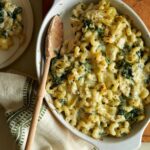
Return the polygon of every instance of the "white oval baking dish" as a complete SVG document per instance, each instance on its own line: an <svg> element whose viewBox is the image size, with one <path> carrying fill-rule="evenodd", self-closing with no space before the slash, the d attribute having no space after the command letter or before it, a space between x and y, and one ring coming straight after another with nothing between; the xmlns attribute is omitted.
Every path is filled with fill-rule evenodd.
<svg viewBox="0 0 150 150"><path fill-rule="evenodd" d="M54 114L59 121L67 128L76 135L85 140L96 146L102 150L135 150L139 148L141 144L141 140L143 132L145 128L150 120L150 105L146 107L146 119L143 121L135 125L132 130L130 135L127 136L122 138L118 138L106 137L103 141L97 140L94 139L80 132L73 127L64 120L62 116L58 113L53 105L52 101L47 93L45 97L47 103ZM57 14L60 14L63 20L64 26L64 38L66 39L73 35L71 35L70 29L69 16L70 18L72 8L78 3L82 1L79 0L55 0L53 6L48 13L44 20L39 33L37 42L36 53L36 66L37 74L39 81L42 72L42 68L44 61L44 54L45 34L47 30L48 25L52 17ZM139 17L130 7L120 0L109 0L111 1L111 5L115 7L120 13L125 15L129 17L132 21L135 27L136 27L142 32L143 38L147 46L150 47L150 34L148 30L143 22ZM90 2L97 1L99 0L82 0L85 2Z"/></svg>

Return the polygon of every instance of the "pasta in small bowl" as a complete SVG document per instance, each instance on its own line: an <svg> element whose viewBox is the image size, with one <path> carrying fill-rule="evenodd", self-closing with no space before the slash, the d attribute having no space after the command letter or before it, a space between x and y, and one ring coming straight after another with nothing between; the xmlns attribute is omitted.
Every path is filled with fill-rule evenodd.
<svg viewBox="0 0 150 150"><path fill-rule="evenodd" d="M140 19L127 5L122 2L117 0L113 1L104 0L90 1L86 0L81 3L77 1L72 2L68 1L60 1L54 5L44 22L41 28L38 39L36 60L37 62L37 71L39 78L40 76L41 69L38 61L41 60L41 54L40 50L42 45L42 38L51 17L57 13L61 15L64 22L64 34L65 40L61 50L51 62L51 66L46 88L47 92L46 100L53 112L60 121L63 124L75 134L94 144L99 148L106 150L112 149L119 150L124 144L129 146L124 148L130 150L139 147L142 134L145 127L149 120L150 114L148 110L150 101L150 93L149 89L150 85L149 81L150 75L150 57L149 44L150 36L148 30ZM62 12L65 8L66 12ZM103 141L100 140L104 137Z"/></svg>

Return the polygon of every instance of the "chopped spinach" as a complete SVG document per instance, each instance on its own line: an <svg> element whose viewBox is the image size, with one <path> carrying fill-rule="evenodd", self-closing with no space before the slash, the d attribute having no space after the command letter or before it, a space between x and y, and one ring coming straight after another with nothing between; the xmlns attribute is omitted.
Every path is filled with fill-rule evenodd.
<svg viewBox="0 0 150 150"><path fill-rule="evenodd" d="M4 22L4 18L0 18L0 23L3 23Z"/></svg>
<svg viewBox="0 0 150 150"><path fill-rule="evenodd" d="M103 28L95 27L91 20L87 19L83 20L83 27L89 29L93 31L97 31L99 37L103 37L104 35L104 29Z"/></svg>
<svg viewBox="0 0 150 150"><path fill-rule="evenodd" d="M105 132L99 132L99 135L102 137L109 135Z"/></svg>
<svg viewBox="0 0 150 150"><path fill-rule="evenodd" d="M126 121L127 119L130 123L134 123L137 119L138 116L144 113L143 112L143 111L137 108L134 108L133 110L125 114Z"/></svg>
<svg viewBox="0 0 150 150"><path fill-rule="evenodd" d="M134 123L136 121L138 116L142 114L143 114L143 110L136 108L135 108L129 112L125 111L120 105L118 108L118 113L116 114L121 115L123 115L126 119L127 120L131 123Z"/></svg>
<svg viewBox="0 0 150 150"><path fill-rule="evenodd" d="M84 20L83 21L83 27L87 28L91 28L90 27L92 23L92 21L88 19Z"/></svg>
<svg viewBox="0 0 150 150"><path fill-rule="evenodd" d="M126 112L125 111L123 108L123 106L125 106L127 102L127 97L122 94L119 98L120 100L120 105L118 107L118 113L116 114L121 115L125 115Z"/></svg>
<svg viewBox="0 0 150 150"><path fill-rule="evenodd" d="M0 18L4 17L4 13L3 10L0 10Z"/></svg>
<svg viewBox="0 0 150 150"><path fill-rule="evenodd" d="M106 56L106 48L104 43L102 41L100 46L99 44L99 47L101 50L103 56Z"/></svg>
<svg viewBox="0 0 150 150"><path fill-rule="evenodd" d="M120 69L123 65L123 61L118 61L116 65L117 69Z"/></svg>
<svg viewBox="0 0 150 150"><path fill-rule="evenodd" d="M121 72L122 76L123 76L128 79L132 79L133 78L132 71L132 65L124 60L122 60L117 63L117 68L121 70Z"/></svg>
<svg viewBox="0 0 150 150"><path fill-rule="evenodd" d="M86 5L82 3L81 6L81 7L83 10L86 9Z"/></svg>
<svg viewBox="0 0 150 150"><path fill-rule="evenodd" d="M92 66L88 61L85 62L80 64L83 65L84 65L86 73L87 72L91 72Z"/></svg>
<svg viewBox="0 0 150 150"><path fill-rule="evenodd" d="M52 77L54 83L57 85L61 83L61 78L57 76L56 71L54 65L57 61L59 58L58 57L54 57L51 61L50 69L50 73Z"/></svg>
<svg viewBox="0 0 150 150"><path fill-rule="evenodd" d="M139 59L143 57L144 53L144 52L140 50L140 52L139 50L136 54L138 55Z"/></svg>
<svg viewBox="0 0 150 150"><path fill-rule="evenodd" d="M120 115L125 115L126 113L126 112L121 105L120 107L119 105L117 114Z"/></svg>
<svg viewBox="0 0 150 150"><path fill-rule="evenodd" d="M126 96L122 94L119 98L121 102L121 105L126 105L127 101L129 98L130 97L126 97Z"/></svg>
<svg viewBox="0 0 150 150"><path fill-rule="evenodd" d="M21 7L17 7L17 9L16 7L12 14L12 18L15 19L16 19L17 15L21 13L22 13L22 8Z"/></svg>
<svg viewBox="0 0 150 150"><path fill-rule="evenodd" d="M122 71L122 74L125 78L129 79L133 78L132 71L132 66L128 63L126 63Z"/></svg>
<svg viewBox="0 0 150 150"><path fill-rule="evenodd" d="M125 55L130 52L130 51L132 47L126 44L125 44L124 48L122 50L122 54Z"/></svg>
<svg viewBox="0 0 150 150"><path fill-rule="evenodd" d="M1 30L0 33L1 36L5 38L7 38L9 36L7 31L5 30Z"/></svg>
<svg viewBox="0 0 150 150"><path fill-rule="evenodd" d="M105 57L105 59L108 65L109 64L110 64L111 61L110 60L108 57Z"/></svg>
<svg viewBox="0 0 150 150"><path fill-rule="evenodd" d="M146 80L145 78L145 83L149 85L150 83L150 74Z"/></svg>
<svg viewBox="0 0 150 150"><path fill-rule="evenodd" d="M148 58L145 62L144 64L146 65L146 64L150 62L150 56L148 56Z"/></svg>
<svg viewBox="0 0 150 150"><path fill-rule="evenodd" d="M83 21L83 28L88 29L94 31L95 29L95 27L91 20L87 19L86 19L84 20Z"/></svg>
<svg viewBox="0 0 150 150"><path fill-rule="evenodd" d="M63 105L65 105L67 103L66 99L60 99L60 103Z"/></svg>
<svg viewBox="0 0 150 150"><path fill-rule="evenodd" d="M123 106L126 106L128 101L130 98L122 94L119 98L120 100L120 105L118 107L118 115L125 115L126 113L126 112L123 108Z"/></svg>
<svg viewBox="0 0 150 150"><path fill-rule="evenodd" d="M65 71L61 77L62 80L65 80L67 77L69 73L70 75L70 73L72 70L73 66L69 66L71 67L67 67Z"/></svg>
<svg viewBox="0 0 150 150"><path fill-rule="evenodd" d="M78 81L82 79L84 76L80 76L78 79Z"/></svg>
<svg viewBox="0 0 150 150"><path fill-rule="evenodd" d="M138 37L137 40L138 38L138 40L134 42L132 47L134 48L135 47L139 47L140 45L140 40L142 40L142 39Z"/></svg>
<svg viewBox="0 0 150 150"><path fill-rule="evenodd" d="M22 8L20 7L19 7L15 8L15 10L13 12L9 11L7 13L10 18L16 19L17 15L22 13Z"/></svg>
<svg viewBox="0 0 150 150"><path fill-rule="evenodd" d="M97 28L96 30L98 33L99 37L103 37L104 35L104 29L100 28Z"/></svg>
<svg viewBox="0 0 150 150"><path fill-rule="evenodd" d="M4 14L3 10L0 10L0 23L3 23L4 19Z"/></svg>
<svg viewBox="0 0 150 150"><path fill-rule="evenodd" d="M0 2L0 9L1 11L4 7L4 3L2 2Z"/></svg>
<svg viewBox="0 0 150 150"><path fill-rule="evenodd" d="M50 73L52 77L54 84L55 85L57 85L61 84L62 81L66 79L68 74L71 72L72 68L72 66L66 68L66 69L62 75L60 76L57 75L56 70L56 66L55 65L57 61L62 57L57 55L57 57L54 57L51 61L50 69Z"/></svg>
<svg viewBox="0 0 150 150"><path fill-rule="evenodd" d="M13 13L10 11L8 11L7 14L10 18L13 18Z"/></svg>

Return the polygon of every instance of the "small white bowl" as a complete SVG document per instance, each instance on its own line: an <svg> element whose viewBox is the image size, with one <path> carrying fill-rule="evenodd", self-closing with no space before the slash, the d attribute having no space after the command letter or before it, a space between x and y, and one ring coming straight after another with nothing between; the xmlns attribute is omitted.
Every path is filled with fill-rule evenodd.
<svg viewBox="0 0 150 150"><path fill-rule="evenodd" d="M61 115L57 112L48 94L47 93L45 97L49 106L56 117L63 125L76 135L84 139L92 144L93 144L102 150L135 150L139 148L141 144L141 140L143 132L148 123L150 119L150 105L146 107L146 116L145 120L135 125L134 126L131 131L131 134L127 136L122 138L118 138L106 137L103 141L97 140L94 139L80 132L65 121ZM39 33L37 42L36 53L36 63L37 75L40 80L44 61L44 53L45 35L49 23L52 17L57 14L60 14L62 18L64 25L64 38L67 39L72 36L71 32L71 28L69 20L71 13L72 8L78 3L81 1L79 0L55 0L53 6L49 12L44 20ZM123 2L119 0L109 0L111 1L111 5L115 7L120 13L125 15L129 17L132 21L134 26L139 29L142 33L143 38L145 42L146 46L150 47L150 34L148 30L143 22L135 12L127 5ZM100 0L83 0L83 2L97 2Z"/></svg>

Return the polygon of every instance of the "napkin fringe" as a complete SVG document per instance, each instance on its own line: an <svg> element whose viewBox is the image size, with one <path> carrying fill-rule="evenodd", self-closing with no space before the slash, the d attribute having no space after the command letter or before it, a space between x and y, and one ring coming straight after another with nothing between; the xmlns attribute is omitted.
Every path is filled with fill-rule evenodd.
<svg viewBox="0 0 150 150"><path fill-rule="evenodd" d="M13 136L15 139L18 146L20 147L24 144L26 133L27 128L29 127L31 122L32 116L34 109L35 104L35 100L37 88L37 81L34 80L30 78L27 78L22 92L23 103L23 107L13 112L6 113L7 122L9 125L10 131ZM44 104L41 109L41 112L39 117L39 121L41 120L44 115L46 111L46 107Z"/></svg>

